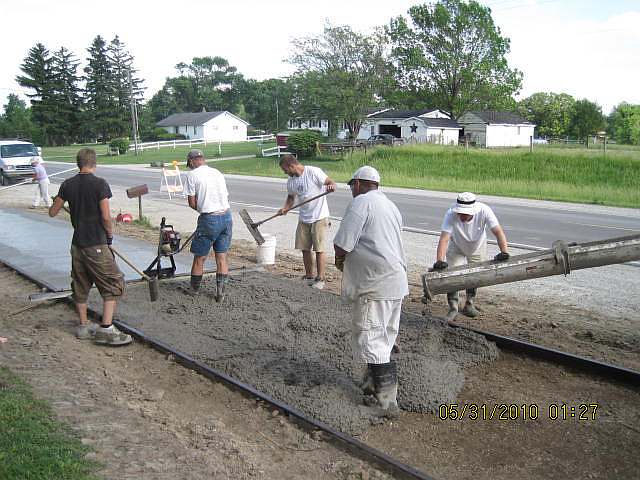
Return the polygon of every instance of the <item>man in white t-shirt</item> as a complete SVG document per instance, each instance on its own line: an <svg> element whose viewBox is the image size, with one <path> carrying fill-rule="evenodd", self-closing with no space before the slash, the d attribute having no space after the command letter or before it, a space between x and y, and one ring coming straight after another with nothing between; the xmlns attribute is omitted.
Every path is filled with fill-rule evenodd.
<svg viewBox="0 0 640 480"><path fill-rule="evenodd" d="M367 363L367 372L361 386L365 394L373 395L378 405L391 413L397 411L397 367L390 357L398 332L403 298L408 295L407 265L401 237L402 217L396 206L379 190L380 176L374 167L364 166L356 171L349 183L354 198L348 206L334 240L334 246L337 268L343 271L342 286L342 295L353 303L352 331L352 345L355 359Z"/></svg>
<svg viewBox="0 0 640 480"><path fill-rule="evenodd" d="M323 289L325 284L325 253L328 248L327 239L328 230L330 225L328 204L325 196L299 207L299 220L296 232L295 248L302 251L305 273L303 280L316 289ZM284 155L280 161L280 167L289 177L287 184L288 195L283 208L279 210L280 215L285 215L295 203L299 203L327 191L331 192L335 191L336 185L320 168L302 165L293 155ZM316 254L316 264L317 272L315 276L312 249Z"/></svg>
<svg viewBox="0 0 640 480"><path fill-rule="evenodd" d="M443 270L450 266L454 267L472 262L480 262L486 260L487 254L487 244L486 227L490 230L496 238L500 251L493 259L497 261L506 261L509 256L506 236L496 216L490 207L483 203L476 201L476 196L469 192L463 192L458 195L456 203L449 208L445 215L441 229L441 233L437 249L437 260L433 265L433 270ZM466 302L461 312L465 315L472 318L476 317L479 313L473 304L477 293L475 288L466 290ZM449 308L447 316L449 322L453 321L458 313L459 291L447 293Z"/></svg>
<svg viewBox="0 0 640 480"><path fill-rule="evenodd" d="M226 258L226 253L230 247L232 236L232 217L228 200L228 193L224 177L220 171L207 165L202 150L191 150L187 157L187 164L192 170L187 177L186 184L186 192L189 206L200 213L195 234L190 249L194 256L191 272L191 289L189 293L193 295L198 293L203 276L205 260L213 246L217 266L216 275L216 284L217 288L216 301L221 302L224 297L224 290L228 275L228 266Z"/></svg>

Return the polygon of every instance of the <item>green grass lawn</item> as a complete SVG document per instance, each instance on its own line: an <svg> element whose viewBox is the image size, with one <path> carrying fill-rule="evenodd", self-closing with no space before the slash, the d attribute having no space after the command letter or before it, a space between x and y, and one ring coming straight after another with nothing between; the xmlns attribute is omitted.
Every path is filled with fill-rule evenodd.
<svg viewBox="0 0 640 480"><path fill-rule="evenodd" d="M83 456L88 450L72 432L68 427L55 420L47 403L34 397L29 387L21 380L5 368L0 367L0 479L13 479L48 480L53 479L82 480L97 479L94 473L100 465L87 461Z"/></svg>
<svg viewBox="0 0 640 480"><path fill-rule="evenodd" d="M398 147L380 147L365 153L358 152L343 159L330 157L307 159L305 163L318 166L337 181L346 182L354 170L365 164L372 165L380 171L384 185L455 192L468 191L484 194L640 208L640 150L619 150L608 152L606 157L596 151L545 147L529 153L528 149L472 149L467 153L463 147L450 147L419 145ZM260 159L217 161L214 166L225 173L283 177L277 159Z"/></svg>
<svg viewBox="0 0 640 480"><path fill-rule="evenodd" d="M90 144L86 145L75 145L59 147L43 147L43 156L45 160L51 160L75 163L75 156L80 148L86 147L94 148L99 156L98 160L99 164L148 164L152 162L162 162L169 163L174 160L185 161L187 154L191 148L187 145L174 148L170 147L145 150L137 156L132 152L123 155L115 156L107 155L108 146L101 144ZM269 142L262 144L255 142L238 142L236 143L223 143L219 149L217 143L206 145L199 144L192 147L202 150L207 158L225 157L245 155L258 155L261 148L269 148L275 146L275 142Z"/></svg>

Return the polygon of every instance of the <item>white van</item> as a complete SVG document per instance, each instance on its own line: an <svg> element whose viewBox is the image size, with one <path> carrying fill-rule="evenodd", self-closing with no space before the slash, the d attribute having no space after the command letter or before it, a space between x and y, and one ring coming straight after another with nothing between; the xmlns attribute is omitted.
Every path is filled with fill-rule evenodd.
<svg viewBox="0 0 640 480"><path fill-rule="evenodd" d="M32 143L19 140L0 140L0 185L6 185L10 183L12 179L24 179L33 175L33 169L31 165L32 159L36 158L41 161L40 150Z"/></svg>

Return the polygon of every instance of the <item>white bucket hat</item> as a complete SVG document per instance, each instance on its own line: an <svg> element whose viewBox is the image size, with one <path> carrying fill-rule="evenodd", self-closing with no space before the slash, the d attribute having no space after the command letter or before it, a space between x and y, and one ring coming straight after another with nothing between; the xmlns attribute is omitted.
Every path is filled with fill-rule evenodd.
<svg viewBox="0 0 640 480"><path fill-rule="evenodd" d="M452 208L452 212L457 213L471 215L475 215L479 210L479 206L476 202L476 197L474 193L468 192L463 192L458 195L456 202Z"/></svg>
<svg viewBox="0 0 640 480"><path fill-rule="evenodd" d="M354 180L365 180L373 182L380 184L380 176L377 170L373 167L365 165L356 170L350 180L347 184L350 185L352 184Z"/></svg>

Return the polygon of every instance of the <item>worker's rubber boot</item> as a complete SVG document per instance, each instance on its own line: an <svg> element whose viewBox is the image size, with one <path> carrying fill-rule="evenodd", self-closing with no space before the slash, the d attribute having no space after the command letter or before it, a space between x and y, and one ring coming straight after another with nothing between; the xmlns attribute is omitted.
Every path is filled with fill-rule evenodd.
<svg viewBox="0 0 640 480"><path fill-rule="evenodd" d="M362 380L359 385L365 395L375 395L375 386L373 378L372 369L372 364L367 364L366 371Z"/></svg>
<svg viewBox="0 0 640 480"><path fill-rule="evenodd" d="M188 290L186 289L183 291L188 295L192 296L196 296L198 295L202 280L202 275L194 275L192 274L190 278L190 287Z"/></svg>
<svg viewBox="0 0 640 480"><path fill-rule="evenodd" d="M225 293L225 287L228 276L227 274L216 273L216 279L217 293L215 298L216 302L220 303L224 299Z"/></svg>
<svg viewBox="0 0 640 480"><path fill-rule="evenodd" d="M371 368L375 390L375 396L378 406L385 411L385 413L391 416L397 415L399 411L397 403L397 390L398 386L397 377L397 369L395 361L383 364L372 364Z"/></svg>
<svg viewBox="0 0 640 480"><path fill-rule="evenodd" d="M445 319L449 322L453 322L458 314L459 296L458 292L448 292L447 295L447 301L449 306L449 310Z"/></svg>
<svg viewBox="0 0 640 480"><path fill-rule="evenodd" d="M475 308L474 303L476 295L476 289L467 289L466 292L466 302L461 312L464 315L471 318L475 318L479 315L479 311Z"/></svg>

